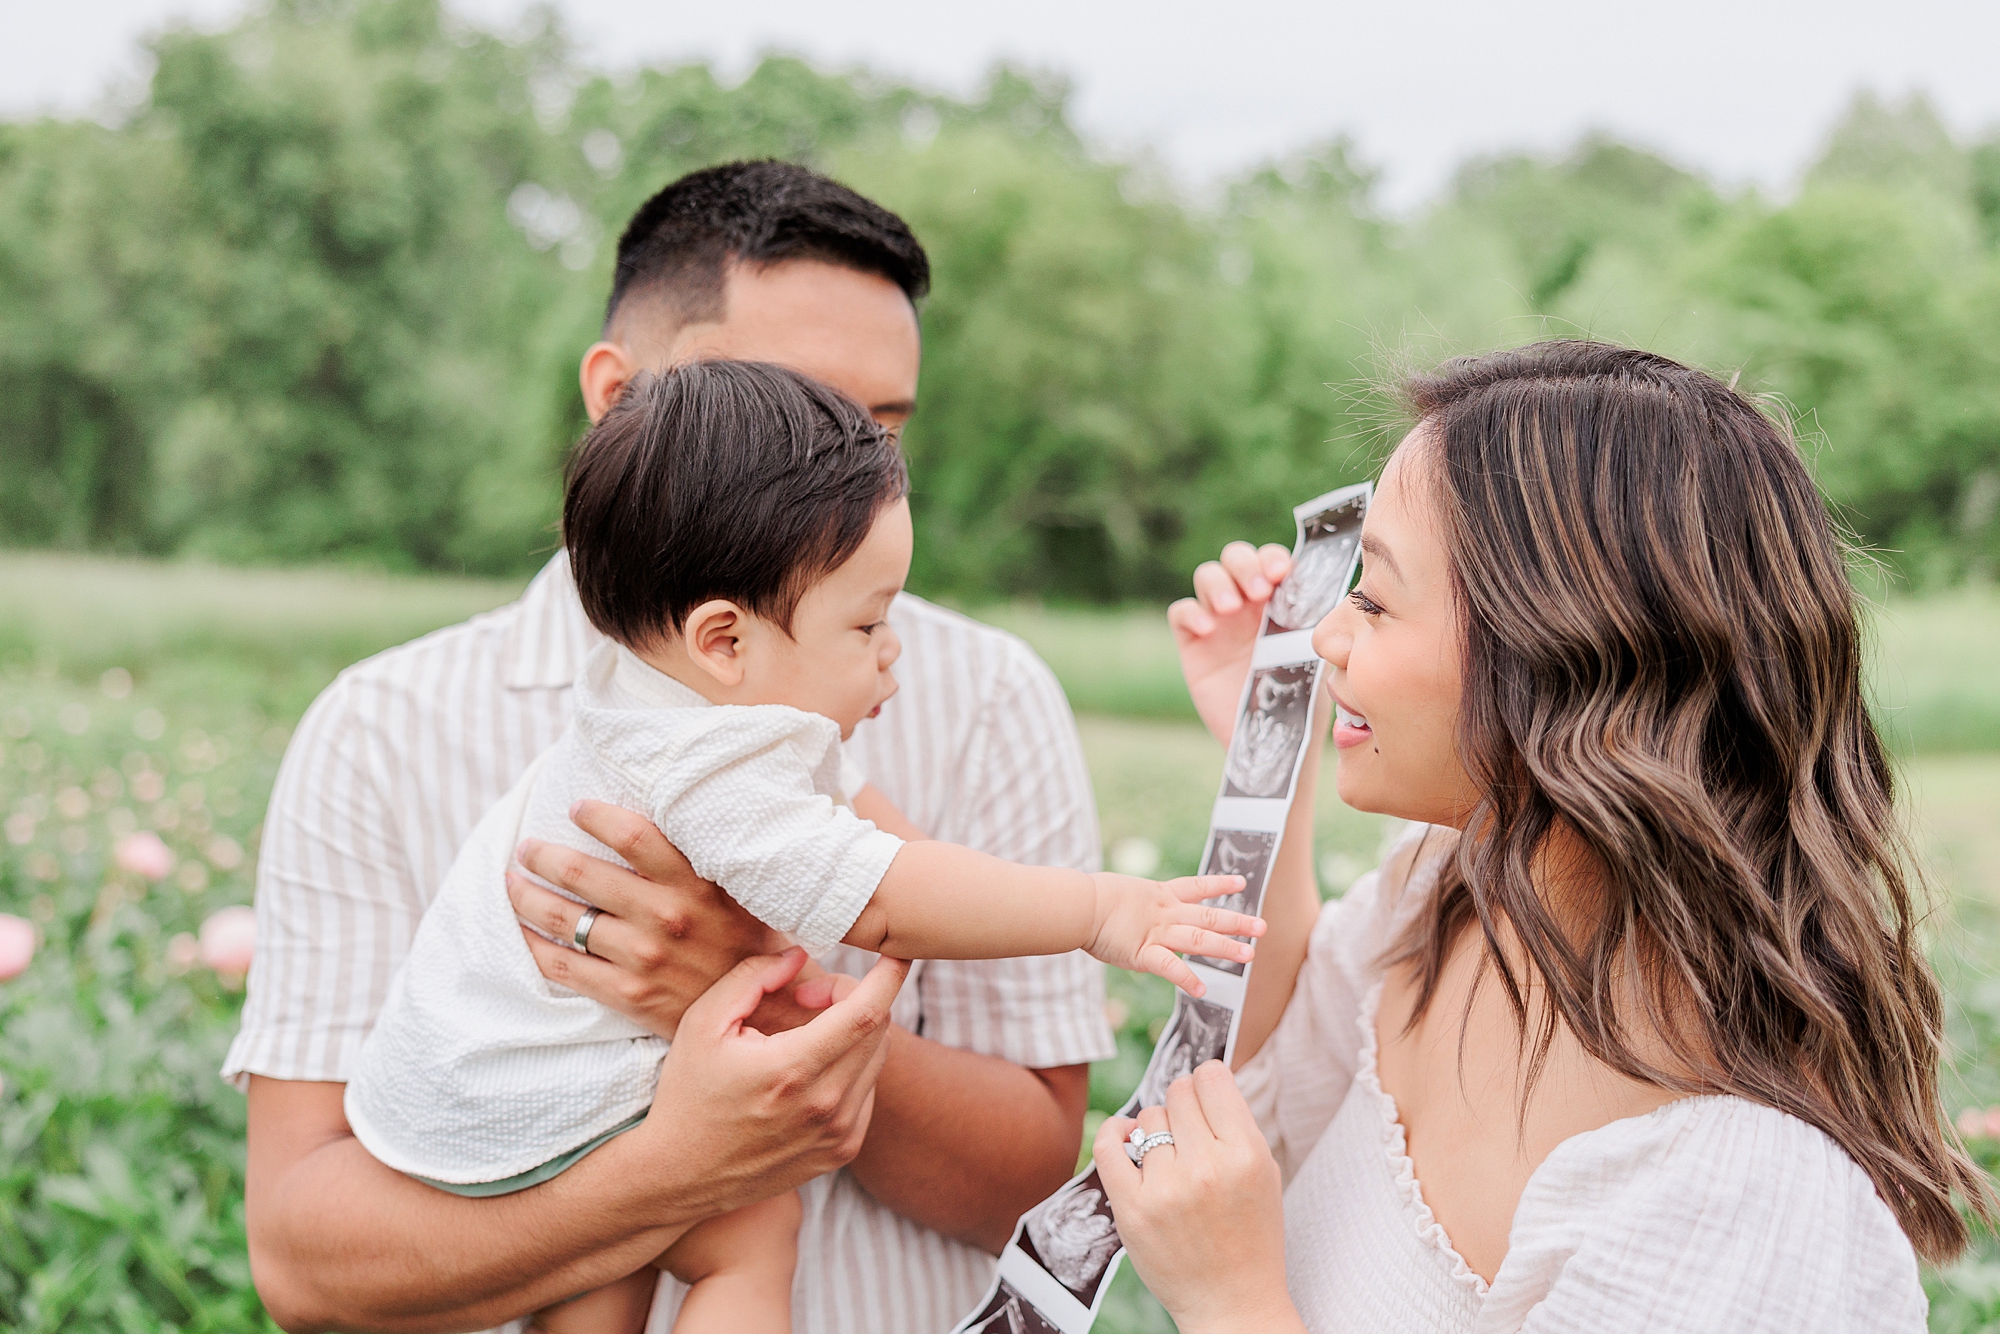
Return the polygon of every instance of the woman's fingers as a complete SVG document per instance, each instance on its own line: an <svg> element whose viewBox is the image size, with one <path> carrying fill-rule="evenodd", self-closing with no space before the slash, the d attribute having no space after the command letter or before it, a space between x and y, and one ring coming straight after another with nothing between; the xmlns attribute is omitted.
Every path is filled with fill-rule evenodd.
<svg viewBox="0 0 2000 1334"><path fill-rule="evenodd" d="M1254 603L1268 600L1273 590L1273 581L1266 577L1263 560L1259 551L1247 542L1237 541L1224 546L1219 561L1245 599Z"/></svg>
<svg viewBox="0 0 2000 1334"><path fill-rule="evenodd" d="M1290 573L1293 562L1292 552L1280 544L1266 543L1257 552L1262 571L1271 584L1275 585Z"/></svg>
<svg viewBox="0 0 2000 1334"><path fill-rule="evenodd" d="M1214 620L1195 598L1190 597L1177 600L1168 607L1168 623L1176 638L1178 644L1207 636L1217 628Z"/></svg>
<svg viewBox="0 0 2000 1334"><path fill-rule="evenodd" d="M1211 1060L1196 1068L1189 1080L1203 1116L1215 1137L1229 1143L1262 1145L1266 1142L1254 1115L1227 1067L1219 1060Z"/></svg>
<svg viewBox="0 0 2000 1334"><path fill-rule="evenodd" d="M1191 1149L1198 1149L1202 1143L1215 1137L1196 1092L1194 1081L1187 1075L1171 1081L1167 1091L1165 1111L1168 1123L1177 1140L1186 1139Z"/></svg>
<svg viewBox="0 0 2000 1334"><path fill-rule="evenodd" d="M1102 1124L1093 1143L1092 1157L1115 1212L1125 1212L1130 1195L1139 1185L1139 1170L1131 1161L1124 1147L1131 1130L1137 1123L1130 1118L1110 1117Z"/></svg>
<svg viewBox="0 0 2000 1334"><path fill-rule="evenodd" d="M1236 580L1220 562L1210 561L1199 565L1193 573L1192 581L1195 597L1201 607L1212 615L1224 617L1231 616L1243 610L1245 603L1244 593Z"/></svg>

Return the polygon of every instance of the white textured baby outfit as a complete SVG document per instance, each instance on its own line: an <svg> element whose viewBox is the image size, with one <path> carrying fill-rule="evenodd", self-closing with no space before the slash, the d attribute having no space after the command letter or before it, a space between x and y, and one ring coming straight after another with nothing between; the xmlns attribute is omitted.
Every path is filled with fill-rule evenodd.
<svg viewBox="0 0 2000 1334"><path fill-rule="evenodd" d="M721 885L753 915L816 953L839 942L866 904L903 843L846 808L839 729L832 720L785 706L716 706L613 642L593 650L576 685L574 719L476 828L424 917L344 1093L345 1114L356 1136L380 1161L406 1173L456 1185L503 1181L550 1162L642 1114L652 1101L668 1043L628 1018L543 977L527 947L504 887L519 842L530 836L625 864L571 823L567 812L578 799L594 798L649 816L703 877Z"/></svg>
<svg viewBox="0 0 2000 1334"><path fill-rule="evenodd" d="M1310 1334L1862 1334L1923 1332L1927 1306L1912 1245L1860 1166L1823 1132L1799 1118L1732 1096L1689 1097L1572 1137L1556 1147L1532 1175L1514 1213L1506 1255L1489 1284L1466 1264L1425 1201L1394 1102L1376 1076L1376 1018L1385 949L1428 904L1456 834L1418 826L1384 865L1323 910L1281 1025L1237 1078L1283 1169L1287 1283Z"/></svg>

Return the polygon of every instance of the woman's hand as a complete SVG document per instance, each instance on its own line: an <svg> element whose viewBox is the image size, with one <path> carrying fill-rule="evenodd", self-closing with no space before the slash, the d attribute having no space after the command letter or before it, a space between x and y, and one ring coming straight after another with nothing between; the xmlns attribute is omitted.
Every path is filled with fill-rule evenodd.
<svg viewBox="0 0 2000 1334"><path fill-rule="evenodd" d="M1236 711L1265 606L1293 563L1290 552L1275 543L1256 548L1240 540L1224 547L1219 560L1202 563L1193 574L1194 596L1177 601L1167 610L1190 695L1202 721L1226 748L1232 737Z"/></svg>
<svg viewBox="0 0 2000 1334"><path fill-rule="evenodd" d="M783 953L744 959L687 1009L661 1070L656 1097L645 1122L631 1133L655 1142L659 1153L714 1165L713 1189L723 1207L733 1208L780 1193L851 1162L860 1149L872 1115L876 1077L888 1053L889 1009L909 970L909 962L882 957L858 984L844 978L827 986L831 1003L800 1027L767 1036L748 1022L766 997L791 987L807 957L794 946Z"/></svg>
<svg viewBox="0 0 2000 1334"><path fill-rule="evenodd" d="M1281 1176L1262 1134L1226 1067L1212 1060L1169 1086L1165 1108L1142 1108L1137 1120L1110 1117L1099 1131L1094 1147L1095 1164L1116 1216L1118 1229L1137 1273L1186 1334L1256 1331L1261 1334L1304 1330L1286 1290ZM1149 1131L1170 1130L1176 1142L1150 1150L1142 1168L1132 1164L1123 1144L1135 1124Z"/></svg>

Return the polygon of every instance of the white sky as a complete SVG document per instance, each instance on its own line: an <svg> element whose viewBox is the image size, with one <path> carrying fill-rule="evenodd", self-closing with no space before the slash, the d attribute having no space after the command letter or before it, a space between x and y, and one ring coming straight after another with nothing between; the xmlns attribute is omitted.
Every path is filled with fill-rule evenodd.
<svg viewBox="0 0 2000 1334"><path fill-rule="evenodd" d="M1339 131L1355 136L1364 159L1384 168L1388 202L1407 206L1438 188L1456 163L1475 152L1562 146L1589 128L1605 128L1731 183L1754 181L1781 190L1793 180L1852 91L1865 86L1890 97L1923 88L1961 135L2000 123L2000 4L1992 0L1682 0L1673 5L1584 0L1438 0L1434 3L1264 0L1195 4L1180 0L1012 0L974 5L933 0L768 0L691 4L681 0L554 0L594 63L609 68L704 55L739 73L760 50L780 48L834 67L858 62L947 91L968 92L999 57L1056 67L1075 78L1079 123L1106 148L1154 150L1191 185ZM0 0L0 116L87 109L113 81L142 71L138 40L177 18L217 25L242 10L241 0ZM460 12L496 26L517 20L522 0L456 0Z"/></svg>

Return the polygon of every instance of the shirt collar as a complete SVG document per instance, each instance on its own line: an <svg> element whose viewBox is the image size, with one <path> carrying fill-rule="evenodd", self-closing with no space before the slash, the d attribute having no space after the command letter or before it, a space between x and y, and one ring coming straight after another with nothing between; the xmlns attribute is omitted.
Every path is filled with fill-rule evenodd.
<svg viewBox="0 0 2000 1334"><path fill-rule="evenodd" d="M558 688L572 685L591 650L606 638L590 624L580 604L566 550L558 550L527 588L515 606L512 624L507 632L503 653L506 686L515 689Z"/></svg>

